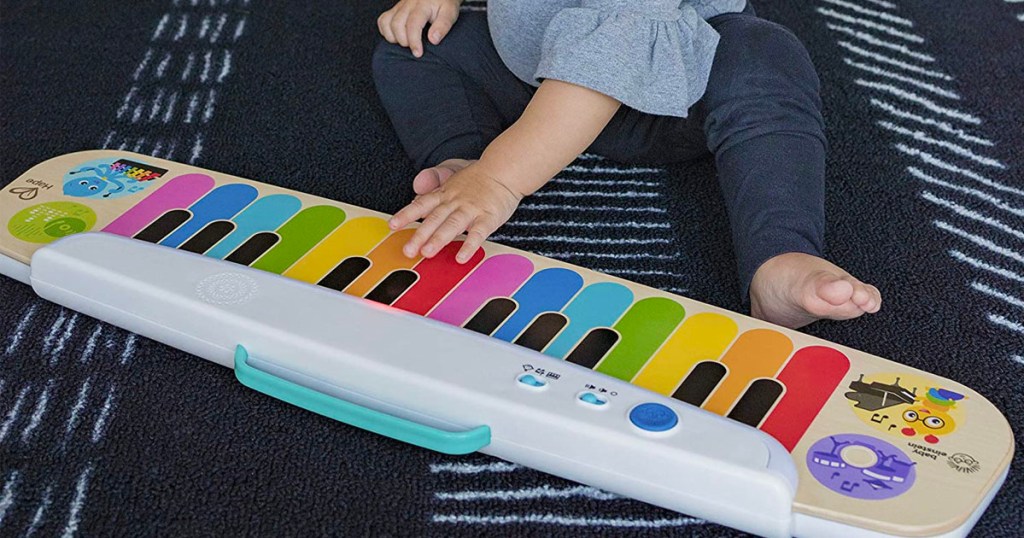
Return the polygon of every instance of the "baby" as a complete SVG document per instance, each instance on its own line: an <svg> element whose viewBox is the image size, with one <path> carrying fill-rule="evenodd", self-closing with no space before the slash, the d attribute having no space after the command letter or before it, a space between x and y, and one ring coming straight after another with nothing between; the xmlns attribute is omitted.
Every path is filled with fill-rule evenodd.
<svg viewBox="0 0 1024 538"><path fill-rule="evenodd" d="M819 319L848 319L879 311L881 293L823 258L825 140L817 74L803 45L785 28L756 17L746 0L489 0L487 12L459 12L460 0L401 0L377 19L383 40L373 56L376 88L402 144L421 172L412 180L416 198L389 221L396 230L422 218L422 223L403 250L407 256L433 256L464 231L467 235L456 259L464 263L513 213L522 199L541 188L584 150L619 161L661 164L713 155L730 220L741 285L754 317L796 329Z"/></svg>

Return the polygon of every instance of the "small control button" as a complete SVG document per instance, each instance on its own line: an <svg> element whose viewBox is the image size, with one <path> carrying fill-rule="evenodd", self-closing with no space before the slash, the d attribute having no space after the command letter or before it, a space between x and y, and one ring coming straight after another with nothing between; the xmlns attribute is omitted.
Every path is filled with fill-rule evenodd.
<svg viewBox="0 0 1024 538"><path fill-rule="evenodd" d="M524 374L517 377L518 382L531 388L538 389L545 388L548 383L541 379L539 379L535 376L531 374Z"/></svg>
<svg viewBox="0 0 1024 538"><path fill-rule="evenodd" d="M656 432L662 432L670 430L677 425L679 420L677 414L671 409L663 404L655 403L643 403L633 408L629 414L629 418L632 423L639 428L647 431Z"/></svg>
<svg viewBox="0 0 1024 538"><path fill-rule="evenodd" d="M607 400L591 392L585 392L577 396L579 400L586 403L598 406L602 406L606 404Z"/></svg>

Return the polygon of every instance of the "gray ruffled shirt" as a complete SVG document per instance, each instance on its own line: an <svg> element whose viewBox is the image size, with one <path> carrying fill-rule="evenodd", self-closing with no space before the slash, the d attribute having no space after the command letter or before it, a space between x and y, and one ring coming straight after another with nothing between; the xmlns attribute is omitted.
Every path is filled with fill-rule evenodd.
<svg viewBox="0 0 1024 538"><path fill-rule="evenodd" d="M492 39L498 53L508 68L520 79L534 86L548 78L580 85L613 97L627 106L649 114L686 117L688 109L704 94L719 35L705 20L719 14L742 11L747 0L488 0L488 20Z"/></svg>

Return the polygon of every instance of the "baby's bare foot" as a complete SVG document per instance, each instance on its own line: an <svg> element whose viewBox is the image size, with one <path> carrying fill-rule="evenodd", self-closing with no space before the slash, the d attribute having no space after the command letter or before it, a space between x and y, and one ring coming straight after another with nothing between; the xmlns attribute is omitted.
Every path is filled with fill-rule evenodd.
<svg viewBox="0 0 1024 538"><path fill-rule="evenodd" d="M880 292L874 286L863 283L835 265L821 258L801 253L786 253L770 259L759 268L752 280L750 288L751 313L753 317L791 328L801 327L820 319L851 319L866 313L876 313L881 305Z"/></svg>
<svg viewBox="0 0 1024 538"><path fill-rule="evenodd" d="M431 168L424 169L415 176L413 183L413 187L415 192L420 195L429 193L436 189L455 173L472 164L476 160L454 159L448 159Z"/></svg>

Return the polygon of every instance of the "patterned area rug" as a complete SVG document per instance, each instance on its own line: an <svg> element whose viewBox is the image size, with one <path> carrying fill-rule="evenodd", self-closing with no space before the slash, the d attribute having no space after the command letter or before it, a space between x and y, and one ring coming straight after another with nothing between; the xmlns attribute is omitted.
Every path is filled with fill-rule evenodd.
<svg viewBox="0 0 1024 538"><path fill-rule="evenodd" d="M40 300L24 285L0 277L0 535L421 535L724 536L731 530L482 456L445 457L332 422L242 389L225 369ZM922 0L804 0L754 4L760 15L790 27L806 44L821 75L830 143L827 210L830 258L884 292L883 312L856 322L815 324L807 332L961 381L995 402L1021 437L1024 367L1024 111L1024 2L1014 0L939 3ZM1 182L6 184L32 165L54 155L97 147L130 149L392 213L411 197L412 173L373 91L369 63L376 36L375 20L386 2L269 2L262 0L164 0L148 2L75 2L6 0L0 7ZM628 166L585 155L529 200L494 240L733 309L741 309L724 212L710 159L664 169ZM1009 480L975 530L978 536L1018 536L1024 523L1019 447ZM485 10L485 2L472 0L462 9Z"/></svg>

